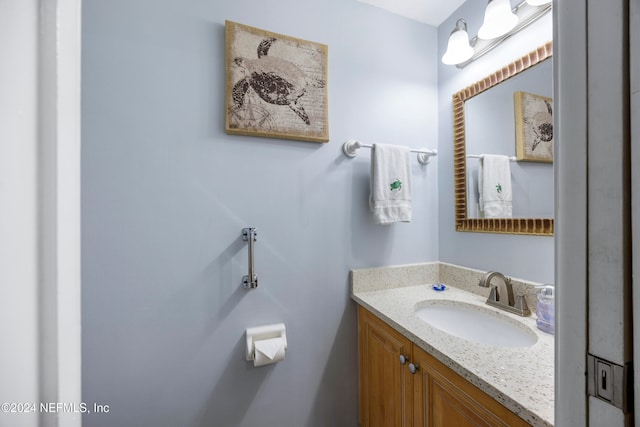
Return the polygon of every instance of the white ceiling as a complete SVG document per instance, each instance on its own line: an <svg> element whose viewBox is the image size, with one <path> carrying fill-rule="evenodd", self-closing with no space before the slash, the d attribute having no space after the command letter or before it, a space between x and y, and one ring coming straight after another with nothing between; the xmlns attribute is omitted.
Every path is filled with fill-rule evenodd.
<svg viewBox="0 0 640 427"><path fill-rule="evenodd" d="M381 8L398 15L437 27L465 2L465 0L357 0L371 5Z"/></svg>

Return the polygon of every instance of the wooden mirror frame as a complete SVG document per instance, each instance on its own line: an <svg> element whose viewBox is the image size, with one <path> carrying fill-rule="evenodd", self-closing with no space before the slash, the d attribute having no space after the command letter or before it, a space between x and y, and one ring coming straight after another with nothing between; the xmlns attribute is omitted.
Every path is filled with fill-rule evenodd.
<svg viewBox="0 0 640 427"><path fill-rule="evenodd" d="M453 140L455 212L456 231L537 235L552 236L554 232L554 218L467 218L467 180L466 157L465 114L465 101L547 59L552 56L552 42L550 41L483 79L461 90L453 95L453 123L454 131Z"/></svg>

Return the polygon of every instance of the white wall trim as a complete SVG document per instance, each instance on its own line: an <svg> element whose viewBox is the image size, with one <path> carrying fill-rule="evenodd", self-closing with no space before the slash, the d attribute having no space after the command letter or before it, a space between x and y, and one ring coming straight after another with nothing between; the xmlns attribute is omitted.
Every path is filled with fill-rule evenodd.
<svg viewBox="0 0 640 427"><path fill-rule="evenodd" d="M81 403L81 322L80 183L80 139L81 35L81 0L40 0L39 130L39 150L40 298L40 400L44 402ZM76 427L81 426L82 414L71 411L64 411L56 414L41 414L41 426Z"/></svg>

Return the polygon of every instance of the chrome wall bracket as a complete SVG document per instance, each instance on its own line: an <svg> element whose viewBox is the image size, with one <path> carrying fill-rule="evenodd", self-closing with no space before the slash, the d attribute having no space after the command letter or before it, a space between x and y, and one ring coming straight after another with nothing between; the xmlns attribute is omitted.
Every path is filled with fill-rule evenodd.
<svg viewBox="0 0 640 427"><path fill-rule="evenodd" d="M242 229L242 236L244 241L248 241L248 275L243 276L243 280L242 280L244 288L248 289L257 288L258 286L258 276L254 272L254 243L257 239L257 233L256 228L251 227Z"/></svg>

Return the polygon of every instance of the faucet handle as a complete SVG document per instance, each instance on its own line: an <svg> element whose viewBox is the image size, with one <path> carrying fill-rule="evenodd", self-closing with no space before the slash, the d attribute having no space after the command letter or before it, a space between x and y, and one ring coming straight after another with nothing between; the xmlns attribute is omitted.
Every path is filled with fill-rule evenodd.
<svg viewBox="0 0 640 427"><path fill-rule="evenodd" d="M525 316L530 314L530 309L529 309L527 304L525 298L524 299L525 294L518 294L515 299L514 308L516 309Z"/></svg>

